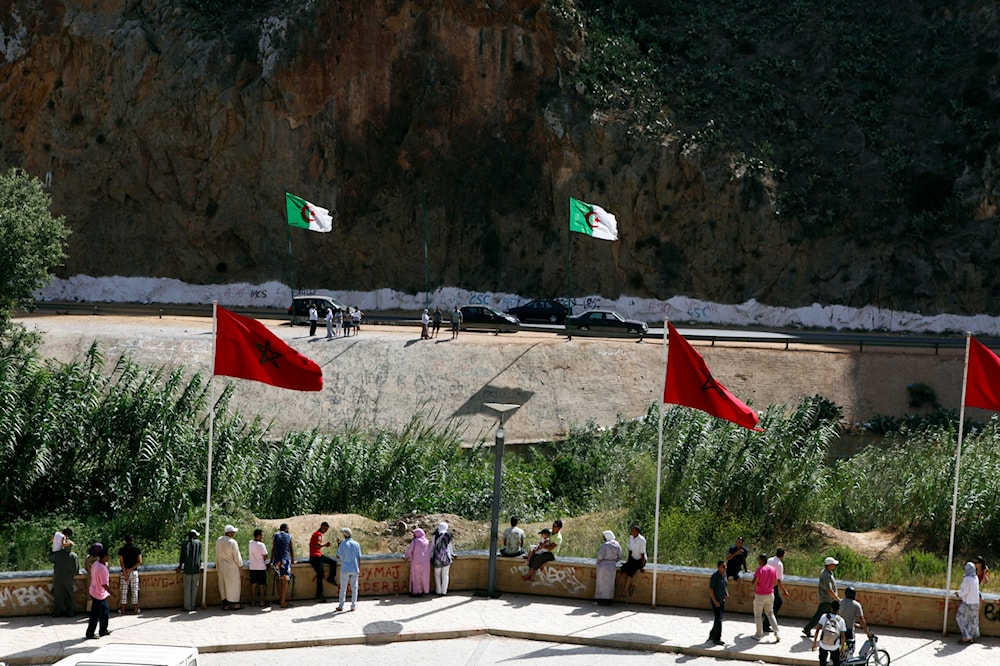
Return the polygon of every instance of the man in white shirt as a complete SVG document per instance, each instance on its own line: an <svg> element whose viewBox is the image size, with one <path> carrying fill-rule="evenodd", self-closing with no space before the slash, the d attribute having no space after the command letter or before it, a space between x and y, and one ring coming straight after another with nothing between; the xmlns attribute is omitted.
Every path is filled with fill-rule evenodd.
<svg viewBox="0 0 1000 666"><path fill-rule="evenodd" d="M633 580L636 573L643 571L646 564L646 539L641 535L639 525L633 524L630 528L630 534L628 540L628 558L621 568L622 573L625 575L625 586L623 596L631 596L634 592L635 587Z"/></svg>
<svg viewBox="0 0 1000 666"><path fill-rule="evenodd" d="M773 612L776 617L783 603L783 595L787 597L788 593L783 583L783 558L786 551L782 548L778 548L775 555L767 560L767 564L771 566L775 571L777 575L774 590L774 595ZM770 623L766 615L763 618L763 629L764 633L771 633Z"/></svg>
<svg viewBox="0 0 1000 666"><path fill-rule="evenodd" d="M248 545L249 570L251 591L251 607L255 606L259 598L260 607L264 608L267 582L267 549L263 539L263 529L254 529L253 539Z"/></svg>

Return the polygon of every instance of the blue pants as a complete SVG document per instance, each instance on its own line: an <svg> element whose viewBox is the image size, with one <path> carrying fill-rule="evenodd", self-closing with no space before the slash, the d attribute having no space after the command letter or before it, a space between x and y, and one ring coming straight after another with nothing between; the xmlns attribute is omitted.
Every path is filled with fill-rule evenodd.
<svg viewBox="0 0 1000 666"><path fill-rule="evenodd" d="M99 624L100 635L106 635L108 633L109 614L110 616L109 607L106 599L98 599L91 597L92 601L86 637L93 637L95 629L97 629Z"/></svg>

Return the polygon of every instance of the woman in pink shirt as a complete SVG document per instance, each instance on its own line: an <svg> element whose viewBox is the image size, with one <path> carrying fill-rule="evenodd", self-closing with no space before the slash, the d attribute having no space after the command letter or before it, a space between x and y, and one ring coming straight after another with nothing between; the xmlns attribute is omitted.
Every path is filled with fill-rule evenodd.
<svg viewBox="0 0 1000 666"><path fill-rule="evenodd" d="M109 570L107 565L109 557L107 549L103 547L99 553L99 559L91 566L91 578L89 593L92 601L86 637L88 639L97 639L98 635L94 633L99 624L99 636L109 636L111 632L108 628L109 618L109 607L106 599L111 595Z"/></svg>

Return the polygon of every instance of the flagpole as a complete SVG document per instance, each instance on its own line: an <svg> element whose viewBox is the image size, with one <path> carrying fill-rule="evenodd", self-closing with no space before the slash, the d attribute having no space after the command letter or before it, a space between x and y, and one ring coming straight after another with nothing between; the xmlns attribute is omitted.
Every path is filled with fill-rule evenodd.
<svg viewBox="0 0 1000 666"><path fill-rule="evenodd" d="M292 252L292 239L290 231L291 225L286 223L287 238L289 262L289 274L290 286L292 298L295 296L294 281L294 268Z"/></svg>
<svg viewBox="0 0 1000 666"><path fill-rule="evenodd" d="M969 364L971 332L967 333L959 422L952 509L949 544L944 601L944 613L942 634L947 636L948 611L949 607L951 576L952 571L955 533L961 454L964 430L964 420Z"/></svg>
<svg viewBox="0 0 1000 666"><path fill-rule="evenodd" d="M663 390L661 396L659 415L657 467L654 518L654 555L652 599L652 608L656 607L657 574L658 566L659 517L660 509L662 453L663 445L663 431L665 404L662 400L666 390L666 371L665 369ZM667 338L668 320L664 318L663 335L663 365L667 369Z"/></svg>
<svg viewBox="0 0 1000 666"><path fill-rule="evenodd" d="M573 305L571 281L571 265L572 243L573 232L571 227L568 225L568 242L567 265L567 304L569 317L573 315ZM568 220L572 219L572 203L571 198L568 198L568 211L569 213Z"/></svg>
<svg viewBox="0 0 1000 666"><path fill-rule="evenodd" d="M213 328L212 371L209 382L210 388L210 404L207 463L206 515L205 519L202 570L202 608L207 607L207 584L208 548L210 541L210 523L212 483L213 449L215 402L215 387L214 382L217 339L217 299L213 303Z"/></svg>

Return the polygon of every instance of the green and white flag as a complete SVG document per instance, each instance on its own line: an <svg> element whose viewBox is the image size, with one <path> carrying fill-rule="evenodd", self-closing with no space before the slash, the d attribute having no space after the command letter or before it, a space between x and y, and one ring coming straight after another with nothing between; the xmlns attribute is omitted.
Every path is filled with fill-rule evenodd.
<svg viewBox="0 0 1000 666"><path fill-rule="evenodd" d="M599 206L586 203L570 197L570 210L569 225L570 231L581 233L600 239L613 241L618 240L618 230L616 217Z"/></svg>
<svg viewBox="0 0 1000 666"><path fill-rule="evenodd" d="M286 203L287 217L289 226L302 228L318 232L330 232L332 228L332 217L327 209L320 207L292 194L286 192Z"/></svg>

